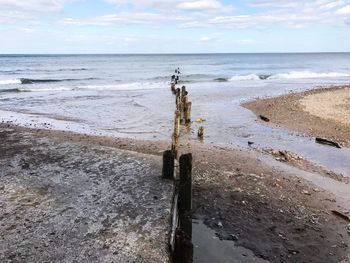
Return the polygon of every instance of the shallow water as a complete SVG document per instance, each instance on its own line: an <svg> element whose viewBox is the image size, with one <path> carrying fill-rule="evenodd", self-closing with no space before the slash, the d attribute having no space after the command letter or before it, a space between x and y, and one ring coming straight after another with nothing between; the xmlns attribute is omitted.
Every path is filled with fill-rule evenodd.
<svg viewBox="0 0 350 263"><path fill-rule="evenodd" d="M202 124L192 123L192 133L182 136L188 139L195 139L196 131L201 124L205 128L205 142L218 144L247 147L247 141L255 141L254 146L261 148L288 149L316 163L350 177L350 149L340 149L315 144L313 139L292 134L285 130L268 127L257 121L254 114L239 104L258 97L270 97L294 91L301 91L315 87L346 83L350 83L350 54L248 54L204 55L124 55L109 56L99 55L74 56L0 56L0 103L1 119L33 127L69 130L88 134L145 139L170 139L174 108L174 98L170 91L169 78L176 66L181 67L180 79L186 83L192 105L192 120L202 116L208 120Z"/></svg>
<svg viewBox="0 0 350 263"><path fill-rule="evenodd" d="M207 227L202 221L198 220L193 220L192 229L193 229L192 236L192 240L194 248L193 259L193 263L210 263L214 262L219 263L232 263L237 262L244 263L255 262L259 263L268 262L268 261L255 257L252 251L243 247L234 245L236 244L232 241L224 240L220 240L217 236L214 230Z"/></svg>

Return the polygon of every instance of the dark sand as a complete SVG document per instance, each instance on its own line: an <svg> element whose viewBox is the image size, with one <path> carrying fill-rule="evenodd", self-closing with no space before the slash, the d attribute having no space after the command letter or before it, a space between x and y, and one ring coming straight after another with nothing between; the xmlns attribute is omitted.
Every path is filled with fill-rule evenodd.
<svg viewBox="0 0 350 263"><path fill-rule="evenodd" d="M194 181L193 217L201 220L216 231L220 239L235 240L236 245L251 249L256 256L274 262L339 262L349 257L350 231L349 222L331 213L333 209L344 212L350 210L349 204L339 201L337 196L302 178L304 173L297 169L298 177L291 172L281 170L271 162L267 164L263 155L253 152L246 152L239 149L232 150L196 142L182 142L180 148L183 153L192 152L194 159L193 175ZM80 163L80 170L89 165L99 170L95 163L93 150L97 147L108 148L118 156L118 149L129 150L150 155L160 155L169 146L170 142L161 141L157 142L86 136L72 133L42 130L31 130L17 127L11 134L16 138L27 137L34 145L38 142L52 141L52 147L45 150L48 154L41 156L41 162L56 166L60 163L60 159L56 157L58 148L64 146L76 145L83 153L87 151L91 153L88 163ZM17 235L17 241L12 241L13 232L24 227L16 224L12 231L8 224L9 218L21 224L29 215L27 210L14 209L7 214L1 216L1 256L6 258L11 255L20 258L16 251L23 251L22 257L29 254L36 255L33 250L23 250L27 241ZM116 217L110 217L106 228L89 237L90 241L113 237L108 245L107 251L120 242L119 237L111 233L112 226L118 225L117 218L124 218L117 213ZM16 154L22 151L9 138L7 130L2 125L1 132L6 147L2 146L1 156L3 164L13 159L8 153ZM5 191L9 173L16 179L18 173L23 167L9 167L0 175L1 191ZM62 248L65 240L69 240L69 224L62 223L56 231L61 232ZM43 192L43 198L37 200L39 208L43 206L50 188ZM8 200L10 205L25 205L25 200ZM101 190L106 188L111 189L112 180L103 180L104 186ZM41 250L51 252L54 247L50 246L40 245ZM25 179L28 184L34 184L37 179L29 176ZM139 212L146 221L149 214L145 211ZM102 200L109 191L101 191L99 196ZM105 173L113 173L108 165L105 172L101 172L101 177ZM41 236L32 233L33 240L40 240ZM57 214L58 211L50 210L45 216L49 217L52 213ZM29 219L35 221L40 220L40 214ZM30 173L35 160L28 162ZM148 235L144 232L140 232L142 240ZM83 235L84 230L78 229L77 235ZM94 212L88 209L85 216L89 218L89 214ZM92 208L100 205L96 203L88 206ZM133 171L134 167L130 166L127 170ZM81 156L78 151L73 156ZM136 188L125 189L131 192ZM321 175L314 174L320 178L325 178ZM60 177L61 171L55 177ZM26 158L30 158L29 151ZM95 152L96 158L100 154ZM114 159L110 154L108 158ZM346 188L346 184L340 183Z"/></svg>

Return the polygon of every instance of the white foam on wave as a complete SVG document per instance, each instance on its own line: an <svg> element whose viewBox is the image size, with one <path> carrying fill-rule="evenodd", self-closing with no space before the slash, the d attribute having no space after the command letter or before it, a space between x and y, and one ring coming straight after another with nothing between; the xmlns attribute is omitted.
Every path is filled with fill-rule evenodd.
<svg viewBox="0 0 350 263"><path fill-rule="evenodd" d="M21 80L19 79L0 79L0 85L4 85L17 84L21 84Z"/></svg>
<svg viewBox="0 0 350 263"><path fill-rule="evenodd" d="M240 81L255 80L260 80L260 77L258 75L254 74L250 74L248 75L240 75L234 76L229 79L229 81Z"/></svg>
<svg viewBox="0 0 350 263"><path fill-rule="evenodd" d="M281 73L273 75L267 78L272 80L275 79L299 79L318 78L329 78L350 77L350 74L337 72L326 72L328 73L305 71L294 71L286 73Z"/></svg>
<svg viewBox="0 0 350 263"><path fill-rule="evenodd" d="M51 87L53 88L18 88L17 91L20 92L46 92L63 91L69 91L73 90L72 88L62 87L53 87L55 88Z"/></svg>
<svg viewBox="0 0 350 263"><path fill-rule="evenodd" d="M318 79L325 78L339 78L350 77L350 73L334 72L322 72L302 71L290 71L292 72L283 73L279 73L271 76L267 75L248 74L246 75L237 75L230 78L229 81L246 81L267 80L278 80L299 79L311 79L320 78Z"/></svg>
<svg viewBox="0 0 350 263"><path fill-rule="evenodd" d="M83 90L87 89L92 90L113 90L117 91L136 90L159 89L161 89L167 86L167 84L163 82L152 83L148 82L143 83L141 82L135 82L133 83L116 84L96 85L90 85L78 86L77 90Z"/></svg>

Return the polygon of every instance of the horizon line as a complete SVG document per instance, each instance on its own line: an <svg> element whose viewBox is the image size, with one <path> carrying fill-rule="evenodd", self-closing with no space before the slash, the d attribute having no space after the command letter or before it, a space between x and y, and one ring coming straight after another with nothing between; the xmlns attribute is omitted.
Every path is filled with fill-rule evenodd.
<svg viewBox="0 0 350 263"><path fill-rule="evenodd" d="M7 56L34 55L224 55L231 54L235 55L246 54L337 54L350 53L350 51L312 51L310 52L304 51L300 52L212 52L204 53L200 52L196 53L187 52L181 53L139 53L86 53L6 53L0 54L0 56Z"/></svg>

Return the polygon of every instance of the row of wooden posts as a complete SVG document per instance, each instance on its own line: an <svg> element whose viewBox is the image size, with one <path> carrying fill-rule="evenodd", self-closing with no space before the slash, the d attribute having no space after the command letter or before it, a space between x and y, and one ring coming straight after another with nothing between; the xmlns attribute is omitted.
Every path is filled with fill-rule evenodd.
<svg viewBox="0 0 350 263"><path fill-rule="evenodd" d="M171 88L176 97L175 102L176 108L174 116L174 127L172 137L172 145L171 150L174 152L176 160L178 157L178 150L179 142L180 130L181 124L190 124L191 122L191 115L192 103L188 101L188 93L185 86L182 86L181 91L180 88L175 88L175 83L172 83L172 88Z"/></svg>
<svg viewBox="0 0 350 263"><path fill-rule="evenodd" d="M179 157L179 142L181 125L185 125L191 123L191 113L192 103L188 101L188 93L185 86L180 89L176 87L178 77L176 80L171 82L171 89L175 96L175 102L176 108L174 116L174 123L171 149L164 152L163 155L163 177L167 179L173 179L175 183L175 190L173 198L172 217L172 227L169 244L173 262L189 263L193 261L192 228L191 209L192 211L192 154L190 153L184 154Z"/></svg>

